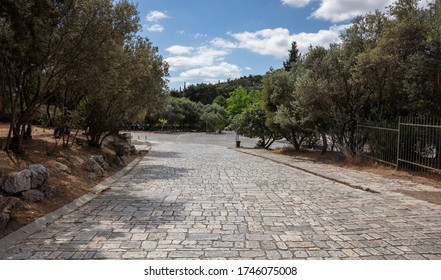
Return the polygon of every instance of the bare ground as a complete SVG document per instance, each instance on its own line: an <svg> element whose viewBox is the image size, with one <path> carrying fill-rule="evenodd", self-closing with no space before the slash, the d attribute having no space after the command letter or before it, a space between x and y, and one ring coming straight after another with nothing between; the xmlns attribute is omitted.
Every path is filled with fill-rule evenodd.
<svg viewBox="0 0 441 280"><path fill-rule="evenodd" d="M76 144L69 148L63 148L61 143L58 144L53 155L48 155L53 149L55 145L55 140L53 136L53 130L47 128L33 127L33 139L24 143L25 153L23 156L19 157L8 155L5 151L0 151L0 176L6 176L12 173L25 169L31 164L39 163L45 166L50 172L49 184L56 186L57 190L56 196L51 198L46 198L42 201L38 202L32 202L21 200L16 208L12 218L5 229L0 229L0 238L41 217L71 202L75 199L89 192L89 190L101 181L119 171L122 168L114 164L115 153L108 142L114 138L108 138L101 149L86 147ZM87 178L88 172L83 167L84 161L93 155L103 155L111 165L109 169L105 171L104 177L95 180L91 180ZM0 124L0 147L3 148L5 143L7 134L9 129L9 124ZM68 174L58 170L55 166L56 161L62 163L71 168L72 174ZM134 159L137 155L132 155L126 161L127 164ZM84 135L78 135L80 139L85 140Z"/></svg>

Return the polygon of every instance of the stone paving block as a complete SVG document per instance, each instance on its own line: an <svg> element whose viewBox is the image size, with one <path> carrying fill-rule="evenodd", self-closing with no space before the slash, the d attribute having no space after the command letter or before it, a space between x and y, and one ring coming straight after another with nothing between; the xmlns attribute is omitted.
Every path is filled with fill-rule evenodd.
<svg viewBox="0 0 441 280"><path fill-rule="evenodd" d="M72 257L75 253L76 252L74 252L65 251L61 253L57 258L58 259L63 259L68 260L66 259L71 259Z"/></svg>
<svg viewBox="0 0 441 280"><path fill-rule="evenodd" d="M222 258L227 258L225 259L232 258L237 258L239 255L239 251L225 250L217 250L215 251L204 251L204 254L205 258L211 259Z"/></svg>
<svg viewBox="0 0 441 280"><path fill-rule="evenodd" d="M158 245L158 242L154 241L143 241L141 245L142 248L146 250L151 250L155 249Z"/></svg>
<svg viewBox="0 0 441 280"><path fill-rule="evenodd" d="M122 256L122 258L127 259L145 259L148 253L147 252L139 251L131 251L129 252L125 252Z"/></svg>
<svg viewBox="0 0 441 280"><path fill-rule="evenodd" d="M302 236L300 235L281 235L280 237L282 241L287 242L302 242L303 240Z"/></svg>
<svg viewBox="0 0 441 280"><path fill-rule="evenodd" d="M305 259L309 257L308 253L305 251L294 251L293 254L295 258L300 258Z"/></svg>
<svg viewBox="0 0 441 280"><path fill-rule="evenodd" d="M140 248L142 243L140 242L142 241L125 241L121 243L120 248L123 249L136 249Z"/></svg>
<svg viewBox="0 0 441 280"><path fill-rule="evenodd" d="M132 238L133 234L125 232L115 231L110 235L109 240L122 240L120 241L130 240Z"/></svg>
<svg viewBox="0 0 441 280"><path fill-rule="evenodd" d="M135 166L130 173L112 182L103 182L108 190L99 194L87 195L64 209L58 219L53 215L23 229L10 249L10 242L0 242L0 257L6 259L249 259L439 259L441 255L441 206L427 203L390 191L399 188L411 188L405 182L391 180L367 173L285 157L262 150L245 150L259 157L245 154L219 146L185 142L173 135L149 134L149 138L170 139L166 141L158 141L148 155ZM375 194L352 188L351 184L362 184L381 193ZM335 176L339 181L346 180L347 185L332 180ZM429 186L417 186L418 189L431 190ZM212 135L199 136L208 141Z"/></svg>
<svg viewBox="0 0 441 280"><path fill-rule="evenodd" d="M169 253L167 257L170 258L193 258L201 258L204 254L204 252L202 251L173 251Z"/></svg>
<svg viewBox="0 0 441 280"><path fill-rule="evenodd" d="M342 249L342 252L346 254L348 257L353 258L358 258L359 256L360 255L353 250L351 249Z"/></svg>
<svg viewBox="0 0 441 280"><path fill-rule="evenodd" d="M111 260L118 259L122 259L123 252L119 252L105 251L98 251L93 257L93 259L107 259Z"/></svg>
<svg viewBox="0 0 441 280"><path fill-rule="evenodd" d="M267 234L247 234L246 236L246 240L255 241L268 241L273 240L272 236Z"/></svg>
<svg viewBox="0 0 441 280"><path fill-rule="evenodd" d="M152 252L148 252L147 254L147 258L150 259L166 259L168 254L168 252L164 251L154 251Z"/></svg>
<svg viewBox="0 0 441 280"><path fill-rule="evenodd" d="M254 259L260 257L265 257L266 255L265 251L261 250L251 250L249 251L240 251L239 253L240 257L250 259Z"/></svg>
<svg viewBox="0 0 441 280"><path fill-rule="evenodd" d="M220 239L221 237L221 235L219 234L212 234L208 233L204 234L193 234L193 233L188 235L188 240L204 241L206 240L215 241Z"/></svg>
<svg viewBox="0 0 441 280"><path fill-rule="evenodd" d="M80 233L76 235L73 239L75 241L91 241L97 233L98 232L80 232Z"/></svg>

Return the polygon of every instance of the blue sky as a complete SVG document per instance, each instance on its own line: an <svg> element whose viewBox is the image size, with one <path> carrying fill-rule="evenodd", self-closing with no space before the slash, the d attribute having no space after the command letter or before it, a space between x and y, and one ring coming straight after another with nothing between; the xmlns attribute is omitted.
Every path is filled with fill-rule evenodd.
<svg viewBox="0 0 441 280"><path fill-rule="evenodd" d="M229 0L131 0L138 5L143 29L141 34L148 37L154 45L159 47L159 52L170 66L169 87L174 90L185 85L204 82L213 83L255 74L264 74L272 67L276 69L281 67L288 54L292 41L296 41L302 53L306 52L309 45L320 45L327 46L331 43L339 42L339 35L348 25L353 17L376 9L383 10L394 0Z"/></svg>

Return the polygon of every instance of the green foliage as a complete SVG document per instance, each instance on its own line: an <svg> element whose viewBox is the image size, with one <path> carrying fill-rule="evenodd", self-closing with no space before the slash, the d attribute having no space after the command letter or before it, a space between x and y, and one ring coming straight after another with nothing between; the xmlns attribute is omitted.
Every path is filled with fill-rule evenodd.
<svg viewBox="0 0 441 280"><path fill-rule="evenodd" d="M184 97L180 98L170 97L167 100L167 101L163 109L159 114L158 118L163 119L167 121L167 123L162 123L162 130L164 127L164 125L169 124L169 129L191 130L195 129L200 130L206 125L202 126L200 119L204 111L204 104L194 102Z"/></svg>
<svg viewBox="0 0 441 280"><path fill-rule="evenodd" d="M207 131L219 131L225 128L226 122L227 113L225 109L222 107L216 104L211 104L213 105L205 105L204 110L200 118L201 121L205 124L206 130Z"/></svg>
<svg viewBox="0 0 441 280"><path fill-rule="evenodd" d="M227 106L227 102L225 97L221 95L218 96L214 99L212 104L216 104L224 108L228 107Z"/></svg>
<svg viewBox="0 0 441 280"><path fill-rule="evenodd" d="M158 49L151 44L148 39L136 36L140 28L138 13L134 5L125 0L116 2L109 0L70 0L66 1L50 0L28 1L22 0L14 1L6 0L0 2L0 52L1 56L0 65L2 95L0 99L1 113L7 117L11 124L11 133L4 148L20 152L26 129L34 120L41 106L58 108L66 121L69 117L68 112L76 112L84 121L83 125L89 128L89 143L94 146L100 146L104 138L111 133L116 132L119 124L140 120L147 114L158 109L164 101L166 82L164 78L168 72L167 65L157 53ZM53 117L47 109L49 124L53 123Z"/></svg>
<svg viewBox="0 0 441 280"><path fill-rule="evenodd" d="M305 137L307 130L300 124L300 117L301 119L298 103L294 94L297 86L297 78L302 70L303 69L299 61L297 64L293 64L291 69L289 72L282 69L270 72L268 72L264 79L264 83L263 102L264 106L268 112L266 124L272 131L283 136L298 150Z"/></svg>
<svg viewBox="0 0 441 280"><path fill-rule="evenodd" d="M291 71L291 70L295 65L300 60L301 56L297 47L297 43L295 41L293 42L292 43L291 48L289 51L289 56L287 60L283 62L283 66L286 72L287 71Z"/></svg>
<svg viewBox="0 0 441 280"><path fill-rule="evenodd" d="M365 121L392 120L401 115L434 116L441 114L441 78L441 33L440 29L441 1L435 1L426 8L419 8L416 0L399 0L391 6L387 14L377 12L354 18L351 26L341 35L342 43L331 45L328 50L321 47L310 48L304 56L300 57L294 43L290 51L288 60L284 62L285 69L269 71L263 78L264 107L266 111L267 126L285 136L296 148L300 148L303 140L308 139L312 142L320 135L325 150L329 136L336 145L350 153L355 151L355 136L357 124Z"/></svg>
<svg viewBox="0 0 441 280"><path fill-rule="evenodd" d="M237 89L230 93L230 97L226 100L228 105L227 106L228 115L233 119L232 124L232 128L235 129L238 134L250 137L256 137L260 139L258 145L260 147L265 148L269 148L276 139L278 135L277 132L273 132L267 125L266 122L268 113L263 109L263 96L261 91L257 91L247 92L244 88L239 86Z"/></svg>
<svg viewBox="0 0 441 280"><path fill-rule="evenodd" d="M212 104L217 97L222 96L225 98L229 97L230 92L234 91L237 87L241 86L248 91L253 91L261 89L261 83L262 75L257 75L253 76L251 75L247 77L244 76L238 79L230 80L224 82L220 82L216 84L206 84L204 83L193 85L188 86L183 89L175 90L170 90L170 95L174 97L185 97L189 99L194 102L199 102L203 104Z"/></svg>
<svg viewBox="0 0 441 280"><path fill-rule="evenodd" d="M269 148L276 139L278 139L277 134L270 129L266 124L266 119L267 113L258 102L245 109L245 111L241 115L237 117L238 121L238 125L236 131L239 134L248 137L255 138L259 138L258 147L265 148Z"/></svg>
<svg viewBox="0 0 441 280"><path fill-rule="evenodd" d="M199 102L203 104L211 104L213 101L219 94L215 85L211 84L199 84L195 85L191 85L189 86L183 91L182 96L185 97L194 102Z"/></svg>
<svg viewBox="0 0 441 280"><path fill-rule="evenodd" d="M261 91L255 91L249 92L241 86L240 86L231 92L229 97L226 99L228 115L232 117L239 115L245 110L253 104L261 100Z"/></svg>

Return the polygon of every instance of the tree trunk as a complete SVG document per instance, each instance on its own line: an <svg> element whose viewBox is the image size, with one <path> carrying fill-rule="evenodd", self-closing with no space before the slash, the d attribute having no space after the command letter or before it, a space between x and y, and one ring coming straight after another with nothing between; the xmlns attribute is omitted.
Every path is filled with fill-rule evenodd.
<svg viewBox="0 0 441 280"><path fill-rule="evenodd" d="M271 145L275 142L275 140L277 139L273 138L266 143L264 148L267 149L269 149Z"/></svg>
<svg viewBox="0 0 441 280"><path fill-rule="evenodd" d="M323 145L321 152L321 155L323 155L327 152L328 144L326 134L323 132L321 132L322 139Z"/></svg>
<svg viewBox="0 0 441 280"><path fill-rule="evenodd" d="M46 106L46 112L48 120L47 126L49 127L53 127L53 121L51 117L50 111L50 107L49 102Z"/></svg>
<svg viewBox="0 0 441 280"><path fill-rule="evenodd" d="M291 142L293 145L295 150L298 151L300 150L300 145L298 141L297 140L296 133L295 129L292 128L291 131Z"/></svg>
<svg viewBox="0 0 441 280"><path fill-rule="evenodd" d="M27 125L26 129L25 130L24 137L22 137L26 140L28 140L32 139L32 125L30 121Z"/></svg>

